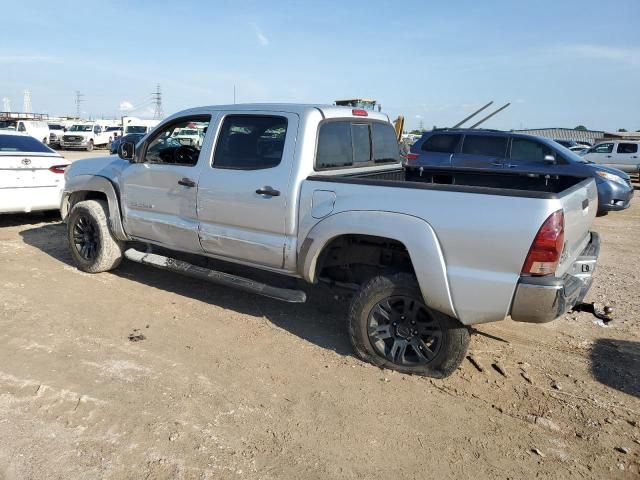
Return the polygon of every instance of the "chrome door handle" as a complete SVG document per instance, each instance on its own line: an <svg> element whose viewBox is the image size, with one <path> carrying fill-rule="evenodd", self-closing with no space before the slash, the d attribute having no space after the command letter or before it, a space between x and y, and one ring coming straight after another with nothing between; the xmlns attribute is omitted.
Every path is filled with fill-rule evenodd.
<svg viewBox="0 0 640 480"><path fill-rule="evenodd" d="M506 167L510 168L514 168L518 166L519 165L513 164L505 164Z"/></svg>
<svg viewBox="0 0 640 480"><path fill-rule="evenodd" d="M192 180L188 178L183 178L177 182L179 183L177 184L187 187L195 187L196 185L196 183Z"/></svg>
<svg viewBox="0 0 640 480"><path fill-rule="evenodd" d="M273 196L278 196L280 195L280 191L274 189L270 186L264 186L264 187L257 189L255 192L260 195Z"/></svg>
<svg viewBox="0 0 640 480"><path fill-rule="evenodd" d="M504 165L500 162L491 162L491 165L494 166L501 166Z"/></svg>
<svg viewBox="0 0 640 480"><path fill-rule="evenodd" d="M611 155L607 155L606 158L611 158L612 156Z"/></svg>

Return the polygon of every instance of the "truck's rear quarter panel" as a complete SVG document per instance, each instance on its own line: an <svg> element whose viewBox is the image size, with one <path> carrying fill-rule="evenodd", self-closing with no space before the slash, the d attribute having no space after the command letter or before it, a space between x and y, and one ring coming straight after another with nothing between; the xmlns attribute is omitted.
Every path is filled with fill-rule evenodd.
<svg viewBox="0 0 640 480"><path fill-rule="evenodd" d="M390 225L376 225L376 229L405 244L409 251L424 297L432 306L450 304L454 307L452 314L465 324L471 324L501 320L508 315L515 288L526 256L537 231L549 215L558 209L565 208L571 257L585 237L597 206L591 199L586 213L576 209L578 202L581 208L587 187L583 184L565 198L539 198L471 193L449 190L445 188L421 189L309 180L303 183L300 200L299 246L308 237L318 236L326 220L347 211L387 212L424 221L425 229L432 230L437 246L414 244L414 229L403 227L397 223ZM335 193L333 209L320 220L312 215L314 190ZM350 233L349 217L345 216L345 222L341 227L344 233ZM446 289L428 288L438 282L448 284ZM435 263L442 264L445 268L433 268ZM381 216L377 221L385 223L385 217ZM418 271L424 272L421 279Z"/></svg>

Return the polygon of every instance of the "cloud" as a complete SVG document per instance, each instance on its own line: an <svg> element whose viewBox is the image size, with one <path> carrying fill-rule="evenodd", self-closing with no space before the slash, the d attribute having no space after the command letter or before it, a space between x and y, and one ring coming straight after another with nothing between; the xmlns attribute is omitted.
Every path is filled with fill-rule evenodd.
<svg viewBox="0 0 640 480"><path fill-rule="evenodd" d="M567 53L583 57L592 60L602 60L620 63L631 66L640 66L640 48L625 48L594 45L574 45L563 48Z"/></svg>
<svg viewBox="0 0 640 480"><path fill-rule="evenodd" d="M267 37L262 31L257 24L253 23L249 24L253 27L256 37L259 42L262 46L267 47L270 43L268 38Z"/></svg>
<svg viewBox="0 0 640 480"><path fill-rule="evenodd" d="M119 107L120 111L130 111L134 109L134 107L132 103L128 101L124 100L122 102L121 100Z"/></svg>

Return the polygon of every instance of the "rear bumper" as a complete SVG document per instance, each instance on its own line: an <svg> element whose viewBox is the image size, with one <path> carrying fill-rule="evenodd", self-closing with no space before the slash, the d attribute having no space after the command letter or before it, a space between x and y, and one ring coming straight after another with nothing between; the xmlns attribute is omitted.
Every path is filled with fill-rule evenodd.
<svg viewBox="0 0 640 480"><path fill-rule="evenodd" d="M25 188L8 188L0 189L0 213L26 213L34 211L55 210L59 210L63 188L62 184L59 186L39 187Z"/></svg>
<svg viewBox="0 0 640 480"><path fill-rule="evenodd" d="M511 311L511 317L514 321L532 323L545 323L556 319L582 301L590 288L600 249L600 239L598 233L592 232L590 241L581 254L572 265L568 273L561 277L521 277L517 287Z"/></svg>

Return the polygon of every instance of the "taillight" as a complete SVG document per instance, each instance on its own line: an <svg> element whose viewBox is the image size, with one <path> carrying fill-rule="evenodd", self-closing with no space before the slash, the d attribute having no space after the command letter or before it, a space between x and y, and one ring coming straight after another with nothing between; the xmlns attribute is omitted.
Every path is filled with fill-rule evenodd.
<svg viewBox="0 0 640 480"><path fill-rule="evenodd" d="M352 111L352 115L357 116L366 117L368 116L368 112L366 110L362 109L353 109Z"/></svg>
<svg viewBox="0 0 640 480"><path fill-rule="evenodd" d="M56 166L51 166L49 169L50 172L58 174L64 174L65 170L66 169L68 165L54 165Z"/></svg>
<svg viewBox="0 0 640 480"><path fill-rule="evenodd" d="M419 157L419 155L414 153L407 153L405 157L407 160L408 161L417 160Z"/></svg>
<svg viewBox="0 0 640 480"><path fill-rule="evenodd" d="M522 273L537 276L553 274L556 269L560 259L564 243L564 217L563 210L558 210L548 217L539 230L531 246L523 267Z"/></svg>

